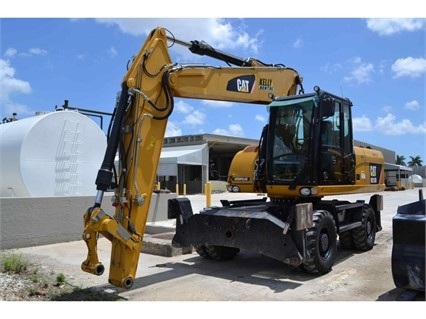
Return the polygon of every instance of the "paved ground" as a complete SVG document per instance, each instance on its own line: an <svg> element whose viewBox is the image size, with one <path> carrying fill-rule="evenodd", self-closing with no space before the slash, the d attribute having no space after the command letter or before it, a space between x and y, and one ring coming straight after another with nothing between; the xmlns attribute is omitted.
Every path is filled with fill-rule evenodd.
<svg viewBox="0 0 426 319"><path fill-rule="evenodd" d="M362 253L339 250L337 260L331 272L321 277L317 277L300 272L272 259L243 251L233 260L225 262L216 262L203 259L195 253L170 257L166 257L142 253L138 267L137 278L133 287L127 291L109 285L107 279L109 262L110 244L106 239L100 238L98 247L100 258L106 267L104 275L99 277L85 273L80 270L80 264L86 257L87 249L83 241L19 249L18 252L33 260L64 274L74 283L82 287L96 287L110 292L130 301L345 301L391 301L409 299L424 301L424 295L411 296L404 291L395 287L392 277L391 268L392 233L392 220L399 206L418 200L418 189L395 192L383 192L384 200L384 209L382 213L382 221L383 231L377 233L375 246L372 251ZM212 205L219 205L219 199L241 198L242 194L212 194ZM202 195L187 196L192 200L194 211L205 206L205 199ZM364 199L368 201L370 194L358 195L336 196L332 198L344 197L349 200ZM173 222L169 221L165 226L172 226ZM426 188L422 191L426 196Z"/></svg>

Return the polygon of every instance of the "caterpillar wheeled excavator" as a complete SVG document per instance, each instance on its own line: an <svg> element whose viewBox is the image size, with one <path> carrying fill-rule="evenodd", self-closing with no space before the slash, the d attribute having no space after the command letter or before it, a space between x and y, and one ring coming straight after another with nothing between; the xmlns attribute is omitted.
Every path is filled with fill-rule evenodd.
<svg viewBox="0 0 426 319"><path fill-rule="evenodd" d="M305 94L299 72L280 64L266 64L254 58L244 59L216 50L203 42L195 41L188 43L169 36L166 28L155 28L149 35L130 65L121 84L121 94L113 113L106 151L95 182L97 191L94 205L85 211L83 237L88 249L87 259L81 265L82 270L100 276L106 267L98 260L97 239L100 234L111 241L111 257L108 282L129 290L134 282L168 118L173 112L174 97L238 102L267 105L270 121L264 128L258 145L251 146L236 155L229 174L234 189L242 190L245 182L246 191L267 193L269 200L223 201L223 207L211 207L194 214L187 198L170 199L168 203L168 218L176 220L176 233L172 242L174 246L193 246L200 255L207 258L226 259L234 257L240 249L248 249L296 266L300 265L309 272L320 274L330 271L334 263L338 236L343 247L368 250L373 247L376 231L381 230L380 215L382 200L381 195L373 195L369 202L327 201L321 199L326 195L383 191L383 157L381 152L353 147L350 100L331 94L316 87L313 93ZM169 44L185 45L192 53L211 57L226 62L227 66L173 63L169 53ZM104 192L114 191L113 204L116 210L113 216L108 215L101 209ZM119 152L119 164L117 170L114 159Z"/></svg>

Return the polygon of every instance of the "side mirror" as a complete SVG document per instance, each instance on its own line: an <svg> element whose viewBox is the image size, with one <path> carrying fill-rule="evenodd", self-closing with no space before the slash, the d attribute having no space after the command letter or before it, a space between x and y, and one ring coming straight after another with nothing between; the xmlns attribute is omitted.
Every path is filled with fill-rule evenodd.
<svg viewBox="0 0 426 319"><path fill-rule="evenodd" d="M326 98L322 100L320 104L320 111L321 117L328 117L334 115L334 100L331 98Z"/></svg>

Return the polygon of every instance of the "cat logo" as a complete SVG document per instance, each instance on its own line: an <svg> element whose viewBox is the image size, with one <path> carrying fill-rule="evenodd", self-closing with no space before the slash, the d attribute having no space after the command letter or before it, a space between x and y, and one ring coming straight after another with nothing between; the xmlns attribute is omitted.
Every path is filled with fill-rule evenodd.
<svg viewBox="0 0 426 319"><path fill-rule="evenodd" d="M248 75L244 76L241 76L234 78L229 81L228 82L226 89L228 91L238 92L243 93L251 93L254 87L255 80L255 76L253 75Z"/></svg>

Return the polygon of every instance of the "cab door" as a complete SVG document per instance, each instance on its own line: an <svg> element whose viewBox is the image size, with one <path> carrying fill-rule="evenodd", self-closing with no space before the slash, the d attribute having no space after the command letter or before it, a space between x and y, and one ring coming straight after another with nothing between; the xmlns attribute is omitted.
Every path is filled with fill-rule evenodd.
<svg viewBox="0 0 426 319"><path fill-rule="evenodd" d="M354 162L353 147L350 105L338 100L333 100L330 114L321 117L320 132L320 171L319 178L322 184L347 184L354 176Z"/></svg>

